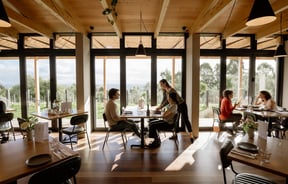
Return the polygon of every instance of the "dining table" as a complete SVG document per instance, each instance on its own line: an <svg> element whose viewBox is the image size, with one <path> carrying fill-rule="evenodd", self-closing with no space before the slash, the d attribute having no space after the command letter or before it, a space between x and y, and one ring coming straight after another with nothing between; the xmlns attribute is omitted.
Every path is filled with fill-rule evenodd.
<svg viewBox="0 0 288 184"><path fill-rule="evenodd" d="M252 106L247 106L241 107L241 106L234 109L237 111L239 111L243 113L248 112L254 114L259 117L261 117L267 121L268 123L268 134L269 138L271 136L272 124L273 123L272 120L274 118L287 118L288 116L288 111L280 110L267 110L263 109L260 107L256 105L255 106L251 105Z"/></svg>
<svg viewBox="0 0 288 184"><path fill-rule="evenodd" d="M286 184L288 184L288 166L287 168L288 159L287 155L288 151L288 140L284 139L280 139L272 137L262 138L258 136L256 136L252 139L250 138L246 135L236 143L235 142L236 147L235 145L236 150L239 146L239 143L249 143L254 144L257 152L253 153L253 158L252 156L251 158L252 153L246 153L244 149L244 152L240 154L232 150L228 155L228 158L234 161L240 162L240 163L260 169L286 178ZM261 154L261 152L265 152L270 154L271 155L269 160L267 161L263 160L263 158Z"/></svg>
<svg viewBox="0 0 288 184"><path fill-rule="evenodd" d="M52 113L46 110L44 111L38 112L34 112L30 114L36 117L44 119L54 121L52 120L56 120L58 123L58 125L59 141L63 141L62 133L61 128L62 130L62 118L74 116L79 115L85 114L89 113L87 111L77 110L74 109L68 112L54 112Z"/></svg>
<svg viewBox="0 0 288 184"><path fill-rule="evenodd" d="M33 141L28 141L24 139L19 139L4 144L0 144L0 172L1 170L0 179L0 184L16 184L18 180L49 167L57 164L71 157L79 156L79 153L72 150L68 147L58 141L59 140L51 137L48 138L50 139L39 142Z"/></svg>
<svg viewBox="0 0 288 184"><path fill-rule="evenodd" d="M140 130L141 138L140 136L141 142L140 144L133 144L132 143L131 148L135 147L146 148L148 147L145 144L145 135L144 137L145 131L144 133L145 127L145 119L156 119L163 118L163 114L164 113L153 110L149 110L145 109L146 108L140 109L137 107L132 107L128 108L127 108L122 112L121 117L129 118L134 119L140 119Z"/></svg>

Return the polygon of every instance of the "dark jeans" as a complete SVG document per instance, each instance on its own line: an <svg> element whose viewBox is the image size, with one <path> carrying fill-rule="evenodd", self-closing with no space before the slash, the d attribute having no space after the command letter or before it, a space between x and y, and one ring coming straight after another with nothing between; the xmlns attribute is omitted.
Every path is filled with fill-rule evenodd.
<svg viewBox="0 0 288 184"><path fill-rule="evenodd" d="M160 140L158 131L161 130L163 130L173 128L174 125L172 124L168 124L166 121L162 120L154 120L149 123L149 136L150 138L154 138L156 140Z"/></svg>
<svg viewBox="0 0 288 184"><path fill-rule="evenodd" d="M188 105L184 102L178 105L178 111L181 115L181 121L184 122L185 125L188 131L188 132L192 132L192 128L191 124L189 120L187 106Z"/></svg>
<svg viewBox="0 0 288 184"><path fill-rule="evenodd" d="M135 123L136 122L134 122L131 120L126 120L128 121L122 120L118 122L116 126L115 124L112 128L114 130L123 131L121 130L127 129L132 131L139 137L141 137L141 135L138 128Z"/></svg>
<svg viewBox="0 0 288 184"><path fill-rule="evenodd" d="M238 113L232 113L228 118L223 121L231 122L235 122L233 124L233 128L235 131L238 125L239 127L240 121L242 118L242 114Z"/></svg>

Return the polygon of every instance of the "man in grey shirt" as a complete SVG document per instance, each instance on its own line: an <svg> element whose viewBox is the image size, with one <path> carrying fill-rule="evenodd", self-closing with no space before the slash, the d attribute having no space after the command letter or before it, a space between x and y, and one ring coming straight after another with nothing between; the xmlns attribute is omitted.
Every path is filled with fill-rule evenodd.
<svg viewBox="0 0 288 184"><path fill-rule="evenodd" d="M109 99L109 100L106 105L105 112L105 114L107 118L108 123L111 129L112 128L114 129L112 130L117 130L122 131L120 130L128 129L132 131L139 137L140 137L140 133L137 126L136 125L132 120L127 120L127 118L119 116L119 109L116 104L115 101L119 99L120 95L119 89L111 88L108 93Z"/></svg>

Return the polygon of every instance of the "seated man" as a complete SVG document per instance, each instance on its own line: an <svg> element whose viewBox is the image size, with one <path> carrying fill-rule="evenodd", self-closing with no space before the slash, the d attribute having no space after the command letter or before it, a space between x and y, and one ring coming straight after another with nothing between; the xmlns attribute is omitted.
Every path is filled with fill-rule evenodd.
<svg viewBox="0 0 288 184"><path fill-rule="evenodd" d="M139 137L140 137L140 133L135 123L131 120L127 120L127 118L123 117L122 118L119 114L119 108L118 108L116 103L115 102L120 96L119 90L114 88L112 88L109 90L108 97L109 95L109 100L106 105L105 112L109 126L115 130L119 130L128 129L132 131Z"/></svg>
<svg viewBox="0 0 288 184"><path fill-rule="evenodd" d="M177 105L178 103L177 98L177 94L175 93L169 93L169 95L167 97L168 102L169 102L167 110L164 112L162 120L158 120L150 121L149 126L149 136L150 138L154 138L154 140L150 145L149 143L149 147L154 148L156 148L160 146L161 145L161 141L158 132L158 130L160 130L173 127L174 125L174 118L177 113Z"/></svg>

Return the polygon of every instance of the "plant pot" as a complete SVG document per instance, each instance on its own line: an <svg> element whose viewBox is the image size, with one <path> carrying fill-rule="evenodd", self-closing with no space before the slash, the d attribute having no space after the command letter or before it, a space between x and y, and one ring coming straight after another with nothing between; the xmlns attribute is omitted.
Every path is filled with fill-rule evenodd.
<svg viewBox="0 0 288 184"><path fill-rule="evenodd" d="M247 133L249 138L252 139L254 138L254 134L255 130L254 128L248 128Z"/></svg>
<svg viewBox="0 0 288 184"><path fill-rule="evenodd" d="M33 141L34 135L34 130L29 130L31 131L27 131L27 138L26 136L27 141Z"/></svg>

